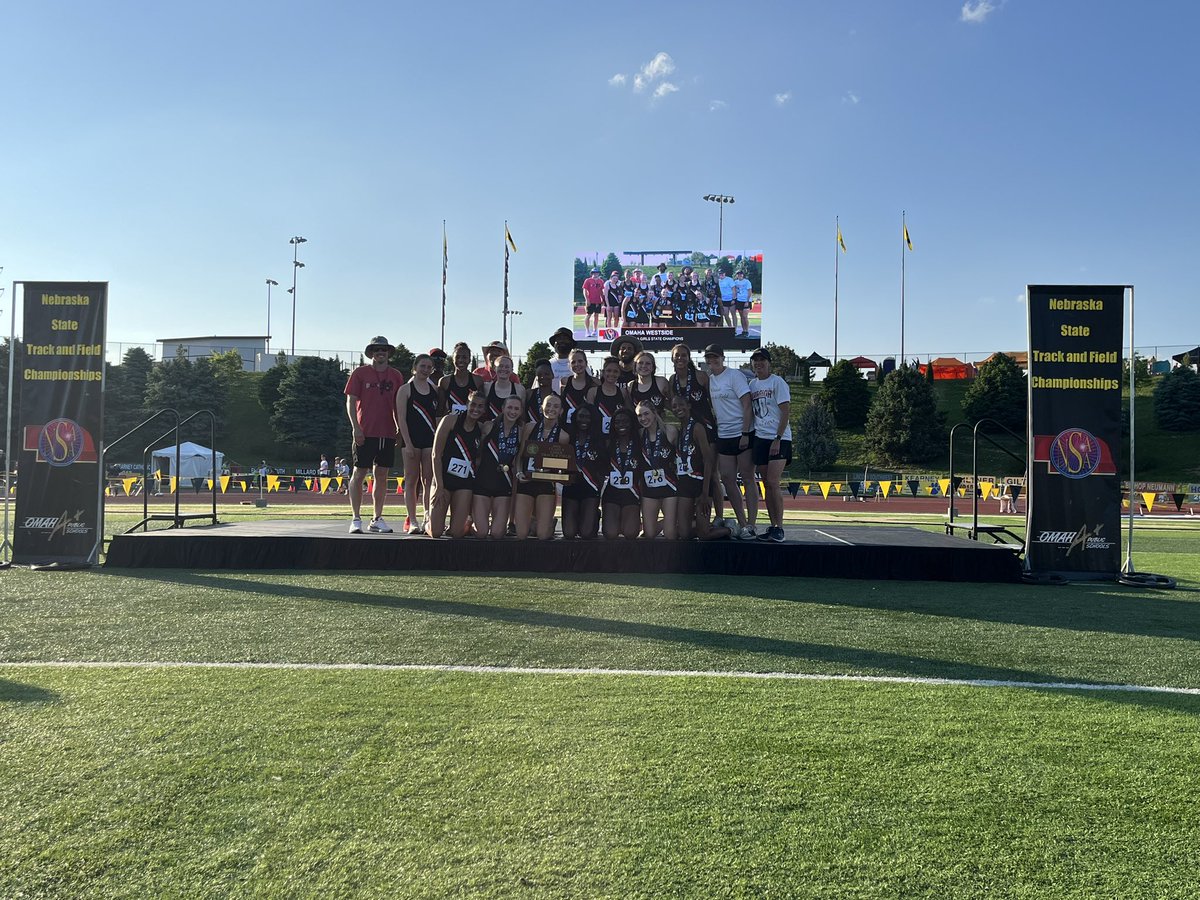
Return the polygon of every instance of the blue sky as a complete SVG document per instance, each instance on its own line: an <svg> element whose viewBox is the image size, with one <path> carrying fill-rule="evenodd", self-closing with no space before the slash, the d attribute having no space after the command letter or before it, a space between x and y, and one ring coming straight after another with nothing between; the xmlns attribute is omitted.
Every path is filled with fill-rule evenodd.
<svg viewBox="0 0 1200 900"><path fill-rule="evenodd" d="M841 260L839 355L884 356L898 352L902 209L916 249L906 257L907 355L987 353L1025 347L1024 286L1029 283L1129 283L1136 286L1138 347L1194 346L1200 337L1196 258L1200 180L1196 174L1200 63L1193 47L1200 7L1192 3L1001 0L809 3L569 4L116 3L10 4L4 15L6 77L0 85L0 258L5 286L15 279L109 280L109 340L136 343L182 334L262 334L266 327L266 278L273 277L272 347L290 343L291 236L303 234L296 349L356 351L378 332L420 351L439 343L442 219L448 222L450 265L446 339L479 345L500 336L503 220L517 242L510 285L517 353L568 321L572 258L577 248L712 248L717 242L717 209L701 196L716 191L737 197L725 216L725 245L764 251L765 340L832 353L835 215L849 248Z"/></svg>

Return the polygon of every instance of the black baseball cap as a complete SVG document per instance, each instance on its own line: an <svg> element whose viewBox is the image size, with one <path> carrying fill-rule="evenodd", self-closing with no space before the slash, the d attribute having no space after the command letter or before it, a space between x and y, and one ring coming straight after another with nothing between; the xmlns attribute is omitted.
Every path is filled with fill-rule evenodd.
<svg viewBox="0 0 1200 900"><path fill-rule="evenodd" d="M762 358L769 362L771 362L771 357L769 351L764 348L757 348L751 355L751 360Z"/></svg>
<svg viewBox="0 0 1200 900"><path fill-rule="evenodd" d="M710 344L704 348L703 353L704 357L711 356L717 356L724 357L724 352L723 348L716 344Z"/></svg>

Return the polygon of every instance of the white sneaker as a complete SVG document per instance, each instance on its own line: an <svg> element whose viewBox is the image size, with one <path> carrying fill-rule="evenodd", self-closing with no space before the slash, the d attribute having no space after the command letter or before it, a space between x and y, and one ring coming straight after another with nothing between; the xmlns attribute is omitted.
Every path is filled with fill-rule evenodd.
<svg viewBox="0 0 1200 900"><path fill-rule="evenodd" d="M726 527L726 519L723 517L717 517L714 521L712 527L716 528Z"/></svg>
<svg viewBox="0 0 1200 900"><path fill-rule="evenodd" d="M746 525L742 527L737 536L739 539L744 541L757 539L757 533L754 525Z"/></svg>
<svg viewBox="0 0 1200 900"><path fill-rule="evenodd" d="M349 534L359 534L363 533L362 518L353 518L349 528Z"/></svg>
<svg viewBox="0 0 1200 900"><path fill-rule="evenodd" d="M368 531L375 533L392 533L393 529L388 525L382 517L380 517L373 520L368 527Z"/></svg>

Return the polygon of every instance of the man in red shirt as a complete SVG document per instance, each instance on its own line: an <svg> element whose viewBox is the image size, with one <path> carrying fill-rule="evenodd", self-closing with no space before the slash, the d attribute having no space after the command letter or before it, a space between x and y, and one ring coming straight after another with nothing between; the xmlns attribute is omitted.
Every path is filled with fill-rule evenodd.
<svg viewBox="0 0 1200 900"><path fill-rule="evenodd" d="M389 471L394 464L396 438L399 432L396 404L397 391L404 381L404 375L387 363L395 348L385 337L377 336L366 346L364 354L372 360L370 364L357 367L350 375L345 388L347 414L351 423L353 436L352 460L353 472L349 484L349 495L352 511L351 534L361 534L363 530L360 512L363 480L369 470L374 474L373 498L374 517L367 530L376 533L392 533L392 528L382 519Z"/></svg>
<svg viewBox="0 0 1200 900"><path fill-rule="evenodd" d="M602 310L604 281L600 276L600 270L592 267L590 276L581 284L585 303L585 337L594 337L598 336L599 317Z"/></svg>
<svg viewBox="0 0 1200 900"><path fill-rule="evenodd" d="M482 348L486 364L473 370L472 374L480 377L486 384L495 380L495 365L497 360L504 356L510 356L508 349L502 341L494 341ZM515 372L509 377L513 384L520 384L519 378Z"/></svg>

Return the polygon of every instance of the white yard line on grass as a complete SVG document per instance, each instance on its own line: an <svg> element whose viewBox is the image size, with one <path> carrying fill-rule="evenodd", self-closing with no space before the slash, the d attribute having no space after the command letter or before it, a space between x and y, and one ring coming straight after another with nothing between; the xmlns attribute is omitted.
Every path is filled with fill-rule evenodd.
<svg viewBox="0 0 1200 900"><path fill-rule="evenodd" d="M18 662L0 662L0 670L34 668L93 669L195 669L317 671L359 671L436 673L441 672L489 675L581 676L605 676L663 678L712 678L790 681L819 681L1048 690L1178 694L1200 696L1200 688L1127 684L1060 682L1034 682L988 679L965 679L901 676L735 671L577 668L467 665L339 663L145 661L22 661Z"/></svg>
<svg viewBox="0 0 1200 900"><path fill-rule="evenodd" d="M815 533L826 537L847 545L854 546L852 542L838 537L818 529L814 529Z"/></svg>

